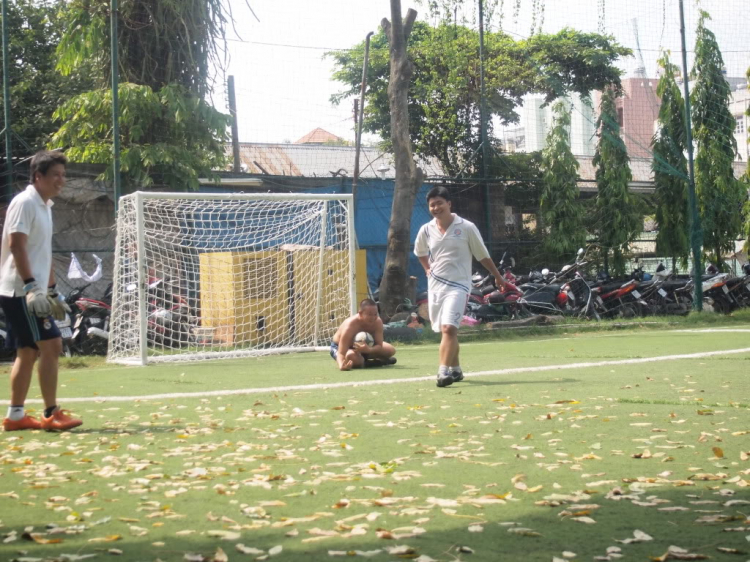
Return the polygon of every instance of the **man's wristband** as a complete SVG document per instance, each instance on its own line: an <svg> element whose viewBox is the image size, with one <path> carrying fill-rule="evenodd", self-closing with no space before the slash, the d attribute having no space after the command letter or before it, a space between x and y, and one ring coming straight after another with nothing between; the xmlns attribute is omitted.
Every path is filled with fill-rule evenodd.
<svg viewBox="0 0 750 562"><path fill-rule="evenodd" d="M35 282L35 278L33 277L26 279L23 280L24 285L27 285L32 283Z"/></svg>

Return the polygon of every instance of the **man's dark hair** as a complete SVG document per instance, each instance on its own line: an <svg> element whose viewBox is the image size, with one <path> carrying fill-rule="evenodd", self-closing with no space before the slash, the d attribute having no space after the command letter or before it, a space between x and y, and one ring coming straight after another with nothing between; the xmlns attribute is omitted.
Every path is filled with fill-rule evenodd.
<svg viewBox="0 0 750 562"><path fill-rule="evenodd" d="M67 166L68 161L65 155L59 151L45 151L38 151L32 158L30 164L30 182L34 183L36 179L36 172L41 173L44 177L51 167L57 164L62 164L63 166Z"/></svg>
<svg viewBox="0 0 750 562"><path fill-rule="evenodd" d="M440 185L432 188L427 194L426 199L429 204L430 199L437 198L442 198L449 202L451 201L450 192L445 186Z"/></svg>
<svg viewBox="0 0 750 562"><path fill-rule="evenodd" d="M368 298L364 298L359 304L359 309L360 311L364 309L365 307L370 306L376 306L377 308L377 303L372 299Z"/></svg>

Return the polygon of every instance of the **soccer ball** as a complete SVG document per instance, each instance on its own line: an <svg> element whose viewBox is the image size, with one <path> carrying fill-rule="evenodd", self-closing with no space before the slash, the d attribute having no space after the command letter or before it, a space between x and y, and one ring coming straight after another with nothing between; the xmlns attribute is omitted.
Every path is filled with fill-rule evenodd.
<svg viewBox="0 0 750 562"><path fill-rule="evenodd" d="M357 333L354 339L355 344L364 344L370 347L374 345L374 338L370 333L362 331L362 332Z"/></svg>

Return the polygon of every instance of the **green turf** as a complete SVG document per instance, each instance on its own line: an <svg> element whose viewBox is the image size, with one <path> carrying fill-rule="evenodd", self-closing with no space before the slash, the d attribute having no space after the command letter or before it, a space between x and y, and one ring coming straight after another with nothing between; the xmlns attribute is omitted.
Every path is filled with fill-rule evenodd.
<svg viewBox="0 0 750 562"><path fill-rule="evenodd" d="M0 532L0 560L97 554L97 559L109 558L108 549L121 549L120 560L184 560L187 552L216 560L218 547L232 560L254 560L281 546L274 560L337 560L329 552L375 551L371 560L552 560L569 550L581 561L607 555L607 547L620 547L626 561L663 556L671 544L720 560L747 560L718 548L750 551L750 430L750 353L652 363L476 376L442 390L431 381L324 389L267 390L250 395L98 403L94 395L139 395L406 378L434 375L437 356L435 345L400 346L396 367L339 373L328 355L317 353L193 365L70 369L61 373L63 397L93 397L92 401L70 404L86 425L70 434L23 432L0 434ZM478 342L461 346L465 371L478 371L627 359L750 347L749 332L677 332L661 330ZM62 543L42 544L21 537L28 526L43 539L62 539ZM639 529L654 540L623 545ZM254 554L237 551L237 543L260 550ZM66 533L44 533L47 524L61 527Z"/></svg>

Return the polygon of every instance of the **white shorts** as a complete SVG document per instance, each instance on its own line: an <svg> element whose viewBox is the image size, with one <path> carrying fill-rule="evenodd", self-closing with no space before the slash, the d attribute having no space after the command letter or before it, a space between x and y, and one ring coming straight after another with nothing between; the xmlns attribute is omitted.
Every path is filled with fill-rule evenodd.
<svg viewBox="0 0 750 562"><path fill-rule="evenodd" d="M449 325L459 327L465 311L468 300L468 294L462 291L445 291L435 293L429 292L428 297L429 316L433 331L440 333L443 325Z"/></svg>

